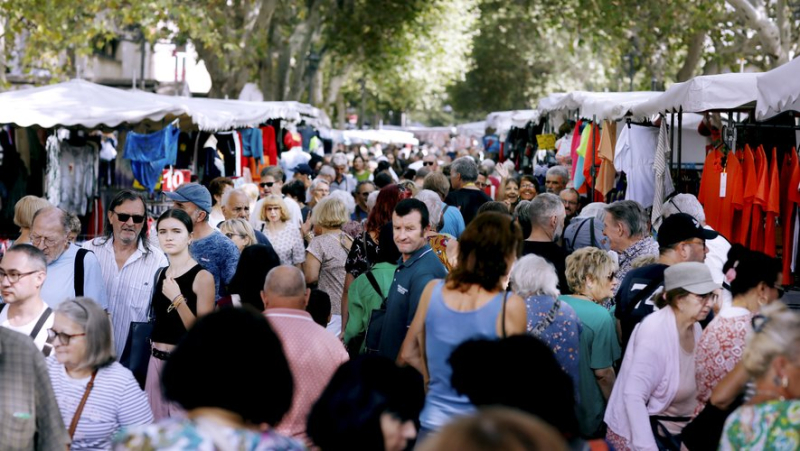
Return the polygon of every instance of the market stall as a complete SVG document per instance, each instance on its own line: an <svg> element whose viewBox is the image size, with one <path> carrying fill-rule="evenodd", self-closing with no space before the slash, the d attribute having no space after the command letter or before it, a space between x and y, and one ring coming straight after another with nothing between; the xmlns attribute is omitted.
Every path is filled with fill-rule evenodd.
<svg viewBox="0 0 800 451"><path fill-rule="evenodd" d="M789 111L800 112L800 57L795 59L773 70L758 76L756 81L757 85L756 118L761 121L771 118L781 113Z"/></svg>

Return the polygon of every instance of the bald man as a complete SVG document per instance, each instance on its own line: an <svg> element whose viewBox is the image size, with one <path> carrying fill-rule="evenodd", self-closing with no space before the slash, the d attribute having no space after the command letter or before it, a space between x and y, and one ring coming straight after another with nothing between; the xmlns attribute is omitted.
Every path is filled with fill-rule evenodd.
<svg viewBox="0 0 800 451"><path fill-rule="evenodd" d="M41 297L53 310L65 300L80 296L88 297L94 300L106 310L108 306L107 294L99 261L93 252L81 248L70 241L69 236L71 231L70 214L64 210L56 207L46 207L35 213L31 230L31 244L42 251L47 261L47 276L41 288ZM142 295L150 295L150 288L142 289Z"/></svg>
<svg viewBox="0 0 800 451"><path fill-rule="evenodd" d="M267 274L262 295L265 307L265 315L282 342L285 354L294 378L295 391L291 409L277 427L277 431L305 441L310 445L305 433L306 429L306 419L313 404L318 398L338 367L348 359L348 355L339 339L314 321L311 316L305 309L308 302L310 292L307 288L303 272L294 266L280 266L273 269Z"/></svg>
<svg viewBox="0 0 800 451"><path fill-rule="evenodd" d="M235 189L229 191L224 194L221 203L221 209L225 220L237 219L241 219L248 221L250 217L250 205L249 198L243 189ZM274 253L274 250L267 236L257 229L254 229L257 243L265 245L269 247Z"/></svg>

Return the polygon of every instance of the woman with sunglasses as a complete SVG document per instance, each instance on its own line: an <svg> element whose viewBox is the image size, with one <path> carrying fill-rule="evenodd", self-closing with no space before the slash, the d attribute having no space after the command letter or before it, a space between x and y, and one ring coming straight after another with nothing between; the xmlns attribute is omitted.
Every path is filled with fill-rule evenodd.
<svg viewBox="0 0 800 451"><path fill-rule="evenodd" d="M166 402L163 397L160 381L162 369L171 352L198 318L213 311L214 307L215 288L213 276L199 265L190 255L189 248L192 239L193 225L191 217L182 210L169 209L160 216L156 224L160 246L169 259L169 266L159 273L154 290L151 308L155 319L151 337L152 345L152 354L148 366L145 390L148 395L155 420L173 416L177 412L175 406Z"/></svg>
<svg viewBox="0 0 800 451"><path fill-rule="evenodd" d="M671 266L664 271L664 295L656 301L659 310L647 316L636 328L630 338L622 364L616 388L612 393L604 419L608 427L607 439L618 450L642 450L675 449L680 446L680 434L697 407L697 382L695 376L695 355L702 331L699 323L710 313L720 287L705 264L696 262L683 262Z"/></svg>
<svg viewBox="0 0 800 451"><path fill-rule="evenodd" d="M581 435L588 439L602 438L603 434L603 416L606 404L612 390L616 377L614 365L621 355L614 318L602 304L604 300L612 296L612 291L615 281L615 273L618 268L616 262L605 252L592 246L578 250L566 258L566 280L573 294L559 296L558 299L573 309L582 325L582 330L579 337L578 362L579 380L578 384L579 402L577 411Z"/></svg>
<svg viewBox="0 0 800 451"><path fill-rule="evenodd" d="M146 425L154 422L147 397L130 371L115 360L111 326L108 315L101 307L89 298L80 297L60 304L55 311L53 326L48 331L49 337L55 349L55 358L47 359L49 374L61 415L72 439L71 450L94 449L110 449L112 437L123 427Z"/></svg>
<svg viewBox="0 0 800 451"><path fill-rule="evenodd" d="M235 218L221 222L219 228L220 232L228 238L233 241L240 253L244 250L244 248L257 243L257 240L253 229L249 222L239 218Z"/></svg>
<svg viewBox="0 0 800 451"><path fill-rule="evenodd" d="M800 409L800 315L779 301L762 308L762 314L755 316L752 323L754 332L749 336L743 357L744 366L749 377L755 379L755 395L745 404L732 413L727 419L719 446L719 450L800 450L800 436L798 432L798 413Z"/></svg>
<svg viewBox="0 0 800 451"><path fill-rule="evenodd" d="M300 230L293 225L286 203L279 195L269 195L263 199L259 220L263 221L261 231L266 235L278 256L282 265L292 265L302 269L302 265L305 261L305 247Z"/></svg>

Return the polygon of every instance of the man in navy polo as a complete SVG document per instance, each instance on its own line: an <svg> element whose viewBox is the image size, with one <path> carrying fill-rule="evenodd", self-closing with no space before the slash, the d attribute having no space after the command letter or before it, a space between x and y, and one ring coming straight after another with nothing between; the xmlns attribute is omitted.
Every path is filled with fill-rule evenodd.
<svg viewBox="0 0 800 451"><path fill-rule="evenodd" d="M447 271L429 245L425 234L430 228L428 211L424 203L416 199L405 199L398 203L394 211L392 221L394 241L402 255L398 262L398 266L388 293L386 303L386 311L381 332L378 354L396 361L408 329L414 317L420 298L425 287L431 280L445 278Z"/></svg>

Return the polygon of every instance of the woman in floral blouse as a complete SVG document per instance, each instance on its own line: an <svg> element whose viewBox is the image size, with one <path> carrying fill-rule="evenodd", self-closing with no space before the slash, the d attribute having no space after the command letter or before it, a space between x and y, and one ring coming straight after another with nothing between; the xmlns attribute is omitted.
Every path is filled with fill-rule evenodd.
<svg viewBox="0 0 800 451"><path fill-rule="evenodd" d="M719 449L723 451L749 449L786 451L800 449L800 314L792 311L783 303L775 302L763 308L762 313L753 319L753 332L749 338L743 357L744 366L748 374L755 379L756 395L727 419Z"/></svg>

